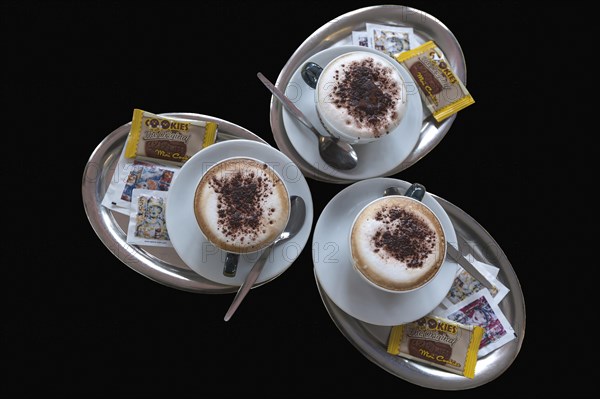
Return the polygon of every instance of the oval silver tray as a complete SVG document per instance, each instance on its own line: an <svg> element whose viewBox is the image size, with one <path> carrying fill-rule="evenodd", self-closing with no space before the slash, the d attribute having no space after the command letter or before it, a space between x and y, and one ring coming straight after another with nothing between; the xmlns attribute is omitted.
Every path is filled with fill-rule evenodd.
<svg viewBox="0 0 600 399"><path fill-rule="evenodd" d="M131 126L131 122L121 126L113 131L99 144L90 157L83 174L82 193L85 211L94 230L100 239L115 256L132 269L149 278L170 287L198 293L227 293L236 292L239 287L220 284L204 278L193 271L182 261L173 248L167 248L130 245L126 242L126 232L129 221L127 216L110 210L100 204L108 187ZM217 122L219 126L217 141L244 139L266 142L261 138L242 127L221 119L205 115L190 113L165 113L159 115Z"/></svg>
<svg viewBox="0 0 600 399"><path fill-rule="evenodd" d="M443 390L460 390L473 388L488 383L502 374L512 363L518 355L524 338L526 316L524 298L519 281L508 259L498 244L482 226L461 209L446 200L434 195L436 199L443 207L451 218L457 234L463 237L469 244L469 250L477 259L500 268L498 279L511 290L500 304L500 308L514 328L516 339L478 360L475 372L475 377L471 379L440 370L417 362L388 354L386 350L388 338L391 328L365 323L350 316L344 312L326 295L315 276L321 298L330 316L343 335L369 360L395 376L420 386Z"/></svg>
<svg viewBox="0 0 600 399"><path fill-rule="evenodd" d="M432 40L442 49L454 71L466 86L467 82L466 65L462 50L457 40L451 31L436 18L423 11L409 7L396 5L382 5L359 9L342 15L325 24L308 37L293 54L283 68L276 81L276 86L284 92L294 72L311 56L329 47L351 44L352 31L364 30L366 22L390 25L412 27L416 36L425 41ZM293 147L287 135L283 121L281 103L273 97L271 101L270 124L278 147L298 165L306 177L328 182L344 184L353 181L336 178L325 174L306 162ZM456 118L456 114L439 123L430 115L424 119L418 141L412 153L393 174L398 173L414 164L433 149L447 133Z"/></svg>

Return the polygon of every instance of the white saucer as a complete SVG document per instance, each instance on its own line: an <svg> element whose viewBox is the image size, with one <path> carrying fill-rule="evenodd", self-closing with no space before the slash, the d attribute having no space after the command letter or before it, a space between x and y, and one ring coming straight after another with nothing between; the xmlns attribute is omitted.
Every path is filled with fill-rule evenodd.
<svg viewBox="0 0 600 399"><path fill-rule="evenodd" d="M323 67L334 58L345 53L358 50L375 53L388 58L395 65L405 81L408 101L406 113L399 126L387 136L375 142L353 146L358 154L359 164L355 168L347 171L337 170L326 164L321 158L318 151L318 142L316 136L290 115L286 109L282 109L282 119L290 142L306 163L326 174L339 179L348 179L354 181L392 174L410 154L418 141L423 121L423 111L421 99L416 85L411 75L396 61L377 50L356 46L339 46L326 49L308 58L305 62L314 62ZM286 88L285 93L306 116L315 127L324 135L328 135L318 118L315 106L314 89L310 88L303 80L300 73L304 63L293 74Z"/></svg>
<svg viewBox="0 0 600 399"><path fill-rule="evenodd" d="M214 144L200 151L186 162L171 185L168 194L166 218L168 232L175 251L190 268L203 277L218 283L235 286L240 286L254 263L263 251L240 256L236 276L227 278L222 272L226 253L218 249L207 241L197 224L193 208L193 203L196 187L203 173L211 166L223 159L236 156L248 156L268 163L283 179L290 195L297 195L304 199L306 207L306 218L302 227L295 237L275 247L255 285L259 285L276 277L285 271L300 254L307 242L311 231L313 216L313 203L309 187L299 168L285 155L269 145L249 140L232 140Z"/></svg>
<svg viewBox="0 0 600 399"><path fill-rule="evenodd" d="M431 312L444 298L452 285L458 266L454 261L447 259L435 278L422 288L415 291L400 294L381 291L364 281L354 270L351 263L348 236L352 221L359 211L369 202L383 195L384 189L391 186L397 186L407 189L411 183L391 178L374 178L355 183L338 193L327 205L322 212L314 230L312 247L315 273L321 286L327 295L338 307L351 316L364 322L376 325L391 326L411 322ZM450 219L442 207L428 192L422 201L438 216L442 223L448 242L456 245L456 234Z"/></svg>

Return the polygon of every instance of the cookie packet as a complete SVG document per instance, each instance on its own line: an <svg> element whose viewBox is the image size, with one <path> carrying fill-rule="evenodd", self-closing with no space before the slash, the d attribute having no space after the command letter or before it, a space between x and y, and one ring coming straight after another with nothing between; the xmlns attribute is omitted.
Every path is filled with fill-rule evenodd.
<svg viewBox="0 0 600 399"><path fill-rule="evenodd" d="M398 62L406 67L411 74L420 90L421 96L436 120L440 122L475 102L464 85L452 70L447 59L439 47L431 40L422 45L411 50L397 54L394 57Z"/></svg>
<svg viewBox="0 0 600 399"><path fill-rule="evenodd" d="M470 378L474 378L475 368L478 356L478 351L483 334L483 328L459 323L442 317L427 315L416 321L409 323L392 327L388 342L387 353L425 363L444 370Z"/></svg>
<svg viewBox="0 0 600 399"><path fill-rule="evenodd" d="M134 108L132 123L125 147L125 157L146 160L158 160L180 166L186 162L189 158L202 149L215 142L218 126L216 122L183 119L171 117L159 116L149 112Z"/></svg>
<svg viewBox="0 0 600 399"><path fill-rule="evenodd" d="M153 246L172 247L166 225L166 214L167 192L163 191L140 189L134 189L132 194L130 220L128 225L127 238L126 243L133 244Z"/></svg>

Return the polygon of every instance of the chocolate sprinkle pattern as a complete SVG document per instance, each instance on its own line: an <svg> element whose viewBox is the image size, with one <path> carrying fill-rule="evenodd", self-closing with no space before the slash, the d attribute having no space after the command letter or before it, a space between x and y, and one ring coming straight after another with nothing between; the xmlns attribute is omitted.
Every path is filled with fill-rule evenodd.
<svg viewBox="0 0 600 399"><path fill-rule="evenodd" d="M374 59L369 57L360 61L353 61L347 64L342 64L345 74L344 78L340 78L340 71L336 70L334 76L336 83L330 95L333 103L339 108L345 107L358 127L368 126L376 137L380 137L383 131L389 135L388 123L388 116L391 112L391 120L398 118L395 108L400 89L396 81L390 77L392 72L390 68L375 63ZM351 124L352 120L346 120L347 125Z"/></svg>
<svg viewBox="0 0 600 399"><path fill-rule="evenodd" d="M263 224L263 215L266 211L267 216L271 216L276 209L264 209L263 200L273 194L273 182L260 176L256 177L254 172L245 173L241 170L221 177L213 177L209 184L218 195L218 227L224 235L233 241L239 237L242 243L245 236L251 237L252 242L256 240L257 232L265 232ZM267 163L262 168L267 169Z"/></svg>
<svg viewBox="0 0 600 399"><path fill-rule="evenodd" d="M417 268L422 267L424 260L432 253L437 241L435 232L421 219L416 215L405 210L393 207L385 207L375 215L375 219L385 225L378 229L371 240L375 252L383 258L390 256L401 262L405 263L408 268Z"/></svg>

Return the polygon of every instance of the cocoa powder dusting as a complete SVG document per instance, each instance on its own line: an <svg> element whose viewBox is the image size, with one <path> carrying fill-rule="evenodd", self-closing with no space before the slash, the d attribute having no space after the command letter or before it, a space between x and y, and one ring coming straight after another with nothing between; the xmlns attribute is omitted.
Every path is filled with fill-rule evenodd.
<svg viewBox="0 0 600 399"><path fill-rule="evenodd" d="M241 236L240 241L243 241L244 236L249 236L254 241L256 237L256 232L262 231L263 216L264 212L262 204L263 200L272 192L273 183L261 177L256 177L254 172L248 173L241 170L221 177L213 177L209 184L218 195L218 225L223 234L233 240ZM270 217L276 209L268 209L265 213Z"/></svg>
<svg viewBox="0 0 600 399"><path fill-rule="evenodd" d="M428 255L432 253L437 241L436 233L422 220L417 216L403 209L393 207L389 208L385 207L375 215L375 220L383 222L383 227L379 228L371 239L375 252L381 254L383 248L386 255L406 264L410 268L417 268L422 267L424 261Z"/></svg>
<svg viewBox="0 0 600 399"><path fill-rule="evenodd" d="M400 92L397 82L391 76L392 72L390 68L376 64L373 58L367 58L360 61L353 61L346 65L342 65L345 75L341 78L338 70L334 76L336 83L331 94L332 100L337 108L345 107L358 127L367 126L378 138L383 132L389 133L387 126L389 122L388 116L397 117L395 110L396 102Z"/></svg>

